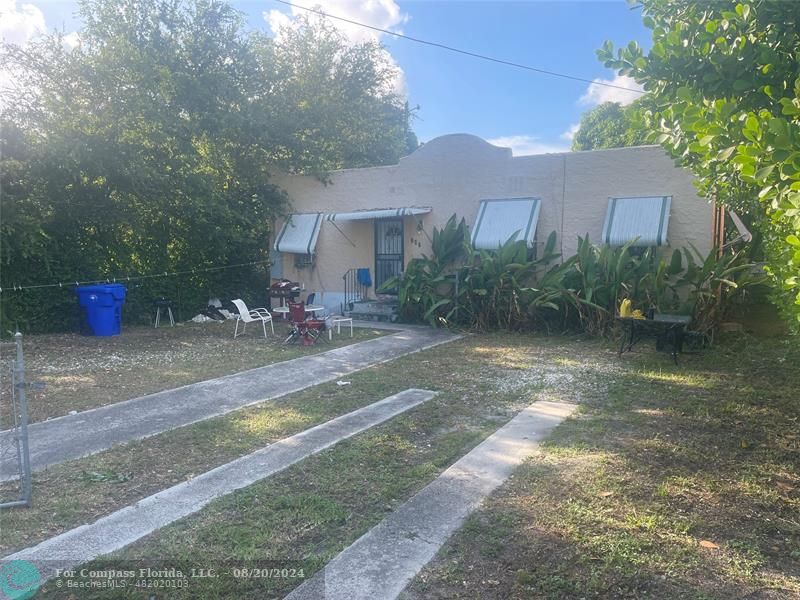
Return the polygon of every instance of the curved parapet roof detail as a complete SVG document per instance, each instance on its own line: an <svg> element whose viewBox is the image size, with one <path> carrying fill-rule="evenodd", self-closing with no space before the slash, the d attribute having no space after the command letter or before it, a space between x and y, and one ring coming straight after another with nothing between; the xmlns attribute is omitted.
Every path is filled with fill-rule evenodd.
<svg viewBox="0 0 800 600"><path fill-rule="evenodd" d="M444 159L451 157L459 157L472 156L486 160L507 160L512 158L512 149L495 146L477 136L469 134L449 134L437 137L422 145L409 155L400 159L400 163L412 162L417 160Z"/></svg>

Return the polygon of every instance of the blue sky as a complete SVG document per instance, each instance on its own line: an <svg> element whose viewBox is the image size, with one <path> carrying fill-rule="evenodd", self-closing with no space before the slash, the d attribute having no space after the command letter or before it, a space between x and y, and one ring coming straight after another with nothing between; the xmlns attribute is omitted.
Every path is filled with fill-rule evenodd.
<svg viewBox="0 0 800 600"><path fill-rule="evenodd" d="M595 51L607 38L619 45L634 39L647 48L650 37L641 22L640 9L633 9L623 0L543 1L490 1L296 0L298 6L322 6L327 13L478 53L593 80L613 81L626 87L635 86L633 81L617 78L596 59ZM555 78L459 55L382 34L376 38L385 44L392 60L400 70L396 85L407 95L411 106L420 106L414 128L422 142L445 133L472 133L501 145L511 146L517 155L569 149L569 136L582 112L605 100L628 102L636 95L579 82ZM0 0L0 35L21 44L43 29L62 29L69 34L81 27L75 17L77 3L69 0ZM234 0L232 4L247 15L250 27L278 33L300 11L270 0ZM376 37L375 32L334 21L353 42Z"/></svg>

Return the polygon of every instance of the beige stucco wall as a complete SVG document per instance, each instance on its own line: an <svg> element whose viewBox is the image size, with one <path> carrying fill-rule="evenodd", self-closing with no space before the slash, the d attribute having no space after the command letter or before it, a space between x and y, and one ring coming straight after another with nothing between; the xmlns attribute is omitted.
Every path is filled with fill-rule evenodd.
<svg viewBox="0 0 800 600"><path fill-rule="evenodd" d="M429 237L435 227L441 227L454 212L472 227L481 199L535 196L542 200L537 232L539 240L544 241L552 230L557 232L562 253L567 257L575 252L578 234L599 242L609 196L672 196L668 239L671 247L685 246L691 241L702 253L711 249L712 209L708 202L697 196L690 173L676 166L660 147L650 146L582 152L513 157L510 149L494 147L476 136L457 134L436 138L393 166L337 171L327 185L307 176L280 176L274 181L288 193L294 212L341 212L364 209L428 206L434 209L426 215L405 218L405 262L430 250ZM329 295L326 304L335 305L342 290L342 276L350 268L369 267L374 276L373 221L336 222L324 222L320 233L314 268L295 269L293 255L284 255L283 276L304 283L307 289Z"/></svg>
<svg viewBox="0 0 800 600"><path fill-rule="evenodd" d="M690 173L684 169L677 167L661 148L656 146L646 146L573 153L563 155L566 159L566 182L564 196L563 252L565 256L574 255L577 245L577 236L589 234L591 240L596 242L600 240L609 197L672 196L668 236L669 248L685 247L691 242L704 254L710 251L712 244L712 204L698 196Z"/></svg>

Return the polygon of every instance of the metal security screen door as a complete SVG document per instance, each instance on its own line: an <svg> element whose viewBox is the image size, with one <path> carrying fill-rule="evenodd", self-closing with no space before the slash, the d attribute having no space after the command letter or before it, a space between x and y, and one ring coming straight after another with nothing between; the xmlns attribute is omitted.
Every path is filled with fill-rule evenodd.
<svg viewBox="0 0 800 600"><path fill-rule="evenodd" d="M381 219L375 221L375 270L376 276L375 287L377 291L383 283L392 277L401 273L403 269L404 239L403 219Z"/></svg>

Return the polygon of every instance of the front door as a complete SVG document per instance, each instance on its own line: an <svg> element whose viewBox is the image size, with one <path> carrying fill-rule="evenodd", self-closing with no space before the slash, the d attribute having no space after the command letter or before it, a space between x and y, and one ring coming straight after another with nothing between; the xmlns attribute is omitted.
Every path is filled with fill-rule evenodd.
<svg viewBox="0 0 800 600"><path fill-rule="evenodd" d="M383 283L392 277L400 274L403 270L404 240L403 219L381 219L375 221L375 271L376 275L375 290L379 290ZM387 290L388 293L395 293L394 290Z"/></svg>

